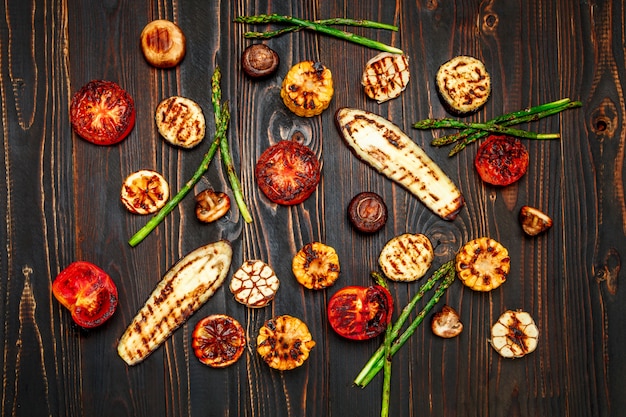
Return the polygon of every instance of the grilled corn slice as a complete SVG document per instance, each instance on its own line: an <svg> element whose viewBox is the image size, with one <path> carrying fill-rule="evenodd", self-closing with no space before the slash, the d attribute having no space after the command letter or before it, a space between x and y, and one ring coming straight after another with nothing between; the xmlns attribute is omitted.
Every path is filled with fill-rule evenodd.
<svg viewBox="0 0 626 417"><path fill-rule="evenodd" d="M205 135L206 127L206 123L204 115L200 106L195 102L188 98L177 96L172 96L162 101L157 108L155 118L158 130L165 140L175 146L188 149L196 146L202 141Z"/></svg>
<svg viewBox="0 0 626 417"><path fill-rule="evenodd" d="M366 111L352 108L342 108L336 111L335 118L337 127L345 142L355 156L383 175L399 184L418 198L431 210L445 220L454 220L465 203L463 196L460 191L452 181L432 159L396 125L383 117Z"/></svg>
<svg viewBox="0 0 626 417"><path fill-rule="evenodd" d="M536 349L538 342L539 331L533 319L529 313L520 310L516 311L508 310L501 315L498 320L493 326L491 330L491 338L490 342L494 349L502 356L506 358L520 358L532 352Z"/></svg>
<svg viewBox="0 0 626 417"><path fill-rule="evenodd" d="M257 352L262 358L271 368L279 370L290 370L300 366L308 359L310 350L316 345L306 324L299 319L288 315L281 315L267 321L260 329L257 339Z"/></svg>
<svg viewBox="0 0 626 417"><path fill-rule="evenodd" d="M424 276L430 267L434 258L434 249L428 237L422 234L410 234L406 233L392 238L383 248L379 256L379 264L385 275L392 280L406 282L414 281Z"/></svg>
<svg viewBox="0 0 626 417"><path fill-rule="evenodd" d="M298 116L305 117L310 117L321 114L330 104L334 92L333 81L331 71L320 62L308 61L302 61L293 66L288 72L283 80L281 90L281 96L286 107Z"/></svg>
<svg viewBox="0 0 626 417"><path fill-rule="evenodd" d="M292 270L298 282L305 287L309 289L322 289L333 285L338 278L340 273L340 268L338 255L334 248L319 242L312 242L304 246L294 257L292 261Z"/></svg>
<svg viewBox="0 0 626 417"><path fill-rule="evenodd" d="M491 90L491 81L490 76L482 61L470 56L458 56L441 65L436 75L436 82L437 90L442 101L447 110L456 115L466 115L477 111L486 103L490 96Z"/></svg>
<svg viewBox="0 0 626 417"><path fill-rule="evenodd" d="M222 284L229 270L232 257L232 249L230 243L225 240L221 240L201 247L187 254L170 269L156 287L144 305L137 314L121 337L117 348L119 356L129 365L134 365L142 361L155 350L181 325L211 297Z"/></svg>
<svg viewBox="0 0 626 417"><path fill-rule="evenodd" d="M506 281L510 268L510 258L507 250L502 244L491 238L487 237L483 237L467 242L456 255L456 268L459 279L467 286L472 289L478 291L489 291L498 287Z"/></svg>
<svg viewBox="0 0 626 417"><path fill-rule="evenodd" d="M131 213L144 215L154 213L164 206L169 198L170 191L168 183L164 177L158 172L150 170L139 170L129 175L124 181L120 194L120 199L123 204Z"/></svg>
<svg viewBox="0 0 626 417"><path fill-rule="evenodd" d="M259 260L250 260L243 263L241 267L236 271L231 280L229 288L237 301L249 307L254 308L264 307L273 300L280 284L281 283L271 267L265 263Z"/></svg>
<svg viewBox="0 0 626 417"><path fill-rule="evenodd" d="M367 62L362 76L361 83L367 96L377 101L379 104L399 96L405 90L410 79L410 75L408 63L408 58L404 55L394 54L386 52L382 52Z"/></svg>

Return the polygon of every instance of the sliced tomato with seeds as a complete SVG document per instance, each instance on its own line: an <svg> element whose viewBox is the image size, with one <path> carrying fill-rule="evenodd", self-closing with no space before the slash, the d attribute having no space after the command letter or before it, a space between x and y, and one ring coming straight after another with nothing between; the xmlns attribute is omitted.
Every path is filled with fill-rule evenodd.
<svg viewBox="0 0 626 417"><path fill-rule="evenodd" d="M89 262L83 261L76 261L60 272L53 282L52 291L56 299L69 310L75 323L84 328L93 328L102 324L112 316L116 309L118 302L118 291L113 281L107 273L97 266Z"/></svg>
<svg viewBox="0 0 626 417"><path fill-rule="evenodd" d="M519 180L527 172L529 161L529 155L527 150L520 140L516 138L504 135L490 135L479 147L475 160L475 167L482 180L492 185L503 186L509 185Z"/></svg>
<svg viewBox="0 0 626 417"><path fill-rule="evenodd" d="M239 359L243 352L246 344L245 331L239 322L232 317L222 314L214 314L204 318L197 323L192 334L192 347L196 356L202 363L212 367L219 368L225 367L234 363Z"/></svg>
<svg viewBox="0 0 626 417"><path fill-rule="evenodd" d="M312 150L305 145L295 141L283 140L265 150L258 160L255 170L255 176L257 183L261 190L272 202L283 205L293 205L301 203L313 193L319 183L321 176L321 164Z"/></svg>
<svg viewBox="0 0 626 417"><path fill-rule="evenodd" d="M70 104L70 121L75 132L84 139L97 145L111 145L119 142L128 136L135 124L136 112L133 99L124 89L114 82L102 80L92 80L75 93Z"/></svg>
<svg viewBox="0 0 626 417"><path fill-rule="evenodd" d="M342 288L331 297L328 303L327 314L330 325L336 333L346 338L354 340L365 340L373 338L384 332L391 319L393 311L393 300L389 291L381 285L367 286L350 286Z"/></svg>

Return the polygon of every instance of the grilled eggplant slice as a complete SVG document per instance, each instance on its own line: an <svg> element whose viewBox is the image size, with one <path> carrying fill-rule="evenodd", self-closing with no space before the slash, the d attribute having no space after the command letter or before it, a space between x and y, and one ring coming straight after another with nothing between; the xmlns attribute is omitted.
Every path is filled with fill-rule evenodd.
<svg viewBox="0 0 626 417"><path fill-rule="evenodd" d="M428 237L422 234L411 234L407 233L392 238L383 248L379 256L379 264L385 275L390 279L394 281L407 282L415 281L424 276L432 264L434 257L434 249Z"/></svg>
<svg viewBox="0 0 626 417"><path fill-rule="evenodd" d="M436 75L436 85L438 93L444 105L449 112L455 115L460 116L468 115L477 111L488 101L491 91L491 81L490 76L483 62L471 56L457 56L441 65Z"/></svg>
<svg viewBox="0 0 626 417"><path fill-rule="evenodd" d="M375 100L380 104L384 102L397 97L405 90L410 78L410 74L407 55L394 54L387 52L382 52L367 62L362 76L361 83L367 96Z"/></svg>
<svg viewBox="0 0 626 417"><path fill-rule="evenodd" d="M120 339L117 350L120 357L129 365L134 365L142 361L155 350L182 324L206 302L223 283L230 268L232 257L232 249L229 241L221 240L201 247L187 254L170 269L156 287L144 305L137 314Z"/></svg>
<svg viewBox="0 0 626 417"><path fill-rule="evenodd" d="M335 115L336 125L344 140L355 156L379 172L402 186L418 198L431 210L445 220L454 220L464 204L464 197L454 183L432 159L396 125L381 116L362 110L351 108L339 108Z"/></svg>
<svg viewBox="0 0 626 417"><path fill-rule="evenodd" d="M155 118L158 130L165 140L171 144L182 148L189 149L195 147L202 141L205 136L206 128L206 121L202 109L199 104L188 98L179 96L172 96L161 101L157 108Z"/></svg>

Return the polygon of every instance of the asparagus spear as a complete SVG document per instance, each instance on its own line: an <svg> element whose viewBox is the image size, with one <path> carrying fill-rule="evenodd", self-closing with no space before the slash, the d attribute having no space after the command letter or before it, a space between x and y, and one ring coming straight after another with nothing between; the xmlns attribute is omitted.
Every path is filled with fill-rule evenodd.
<svg viewBox="0 0 626 417"><path fill-rule="evenodd" d="M385 341L374 353L354 380L354 384L363 388L369 383L384 366L385 342L389 342L393 341L390 348L390 355L392 356L402 347L423 321L425 317L437 303L454 280L456 276L453 259L439 267L413 297L407 305L405 306L389 334L385 336ZM418 302L424 295L428 291L433 288L438 281L443 278L432 298L416 317L402 334L399 333L401 329Z"/></svg>
<svg viewBox="0 0 626 417"><path fill-rule="evenodd" d="M381 417L388 417L389 413L389 409L391 385L391 363L392 357L391 350L393 325L392 327L391 321L387 326L383 345L384 351L383 380L382 398L381 413ZM388 288L386 281L380 273L374 272L373 271L372 276L375 280L377 284L385 288Z"/></svg>
<svg viewBox="0 0 626 417"><path fill-rule="evenodd" d="M559 139L561 134L555 133L545 134L524 130L512 128L498 124L492 123L484 123L464 122L447 118L442 119L427 119L414 123L413 127L417 129L457 128L460 129L471 129L494 133L499 133L522 138L535 139Z"/></svg>
<svg viewBox="0 0 626 417"><path fill-rule="evenodd" d="M275 23L286 24L303 29L311 30L371 48L391 53L402 54L402 50L368 38L327 26L332 23L325 24L309 20L275 14L262 14L254 16L239 16L234 19L235 23L258 24ZM354 22L370 22L366 25L352 23L353 26L360 26L373 27L371 21L354 20ZM248 38L259 37L257 32L248 32L243 36ZM274 31L277 33L271 36L279 35L296 29ZM381 28L393 30L394 26L388 26L378 23ZM340 24L348 25L352 19L342 19ZM331 18L328 22L335 21L339 22L341 20ZM260 37L270 37L266 35Z"/></svg>
<svg viewBox="0 0 626 417"><path fill-rule="evenodd" d="M341 25L383 29L394 31L398 31L398 26L372 21L358 19L340 18L332 18L330 19L318 20L312 21L315 23L328 26L333 25ZM249 31L244 33L244 38L257 39L267 39L279 36L288 33L299 31L304 27L295 25L293 26L289 26L276 30L264 32Z"/></svg>
<svg viewBox="0 0 626 417"><path fill-rule="evenodd" d="M248 223L252 222L252 218L249 212L246 204L244 200L240 182L234 167L228 144L227 135L225 134L220 137L220 150L222 159L227 172L235 200L240 211L243 219ZM221 98L221 90L220 86L221 74L219 67L217 67L214 72L211 82L212 88L212 103L214 111L214 115L216 126L221 127L220 124L225 124L224 131L226 131L229 119L229 111L228 103L220 104ZM228 117L224 117L226 113Z"/></svg>

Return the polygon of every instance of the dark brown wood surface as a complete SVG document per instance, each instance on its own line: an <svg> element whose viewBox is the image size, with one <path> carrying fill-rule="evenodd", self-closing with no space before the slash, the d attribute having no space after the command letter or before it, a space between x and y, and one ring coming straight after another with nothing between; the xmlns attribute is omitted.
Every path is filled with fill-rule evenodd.
<svg viewBox="0 0 626 417"><path fill-rule="evenodd" d="M464 241L489 235L503 243L512 255L512 269L506 284L491 293L475 293L455 281L443 300L459 311L466 330L453 340L435 338L426 322L393 359L391 416L618 416L626 410L626 304L621 286L621 253L626 247L626 210L624 193L625 7L622 1L521 0L313 1L133 1L93 0L35 1L9 0L1 3L0 42L3 156L0 161L5 176L0 185L1 214L0 291L2 389L1 416L377 416L381 407L381 375L363 390L352 386L352 379L381 341L353 342L339 338L328 326L325 311L328 299L340 286L368 284L384 242L403 232L424 232L436 245L436 266L452 258ZM167 145L157 132L153 112L161 99L176 94L197 100L211 121L210 78L216 64L223 70L223 94L233 112L228 136L254 222L246 225L235 210L214 225L199 225L193 213L193 198L190 194L144 242L132 249L126 242L148 219L129 214L118 201L122 179L135 169L148 168L162 172L176 191L191 177L209 144L186 151ZM534 131L563 133L561 141L526 141L532 159L527 175L516 185L497 189L482 183L472 167L476 144L452 159L429 143L433 133L410 128L417 119L447 116L435 93L433 77L439 65L459 53L481 57L491 72L494 89L489 103L470 120L486 120L496 115L565 97L582 101L584 107L526 126ZM223 238L232 242L235 252L231 273L246 259L261 259L272 265L282 282L272 305L252 311L234 301L226 285L145 362L130 368L116 355L117 340L164 273L183 255L203 244ZM342 143L333 121L333 111L342 106L362 108L385 116L403 128L457 182L468 203L455 222L442 221L404 191L359 162ZM352 17L398 24L398 33L356 28L355 32L402 48L410 58L411 81L401 97L380 105L366 98L360 85L360 72L375 50L305 31L265 41L281 55L279 74L264 81L251 81L240 71L239 56L252 41L243 38L244 30L268 29L232 23L236 15L276 13L312 19ZM116 81L131 93L137 106L137 124L128 139L112 147L97 147L78 138L71 130L68 114L70 95L92 78ZM271 144L298 134L323 161L323 177L318 189L304 204L289 208L270 204L257 188L253 175L255 160ZM100 329L81 331L51 293L53 277L74 260L88 260L106 269L119 287L120 305L113 318ZM281 373L268 368L256 353L256 333L265 320L282 313L303 318L317 343L304 367ZM287 111L279 97L280 82L290 66L305 59L319 60L331 68L336 88L331 107L319 117L300 118ZM198 363L190 346L191 331L199 319L211 313L231 314L245 326L249 345L240 362L219 371ZM523 359L502 360L488 343L490 326L505 309L524 309L533 315L541 332L538 350ZM343 273L335 287L317 292L303 289L291 274L291 258L300 247L316 239L337 248ZM138 46L142 26L158 17L176 21L187 35L188 49L184 61L176 69L160 70L147 65ZM363 190L381 193L390 208L390 221L380 233L365 237L354 232L344 215L350 197ZM523 235L516 217L524 204L538 207L552 216L556 225L546 234L532 239ZM194 189L230 189L219 157ZM420 284L391 284L396 306L403 307Z"/></svg>

